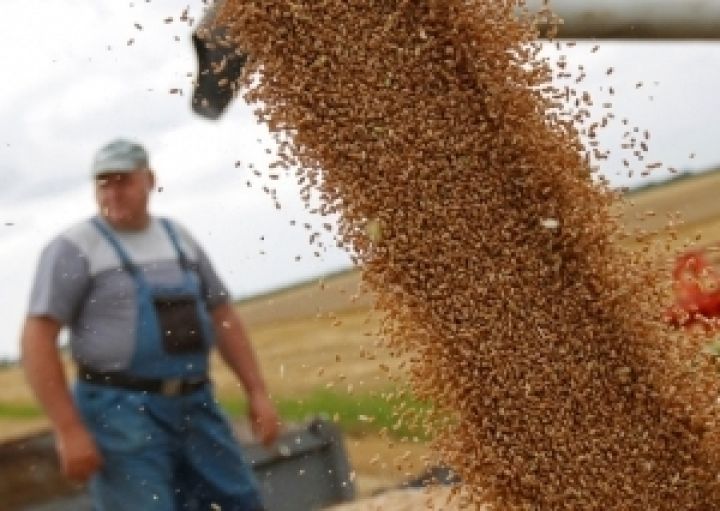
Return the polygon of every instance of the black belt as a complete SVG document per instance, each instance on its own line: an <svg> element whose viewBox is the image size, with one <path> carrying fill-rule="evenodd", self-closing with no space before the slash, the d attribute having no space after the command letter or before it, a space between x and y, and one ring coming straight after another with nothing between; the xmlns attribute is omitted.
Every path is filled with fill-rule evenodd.
<svg viewBox="0 0 720 511"><path fill-rule="evenodd" d="M143 378L134 376L121 372L114 372L98 371L85 367L80 366L78 370L78 376L79 380L89 383L136 391L140 391L160 394L166 396L176 396L189 394L205 386L209 381L208 376L200 376L188 378L179 378L157 379Z"/></svg>

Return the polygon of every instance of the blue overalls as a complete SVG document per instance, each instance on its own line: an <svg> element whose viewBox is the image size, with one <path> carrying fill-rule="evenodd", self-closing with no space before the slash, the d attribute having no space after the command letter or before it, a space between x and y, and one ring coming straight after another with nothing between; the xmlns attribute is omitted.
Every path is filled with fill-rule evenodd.
<svg viewBox="0 0 720 511"><path fill-rule="evenodd" d="M95 217L92 222L112 246L135 283L138 310L135 349L130 365L122 374L109 374L108 379L84 381L80 376L74 390L77 405L103 456L103 466L89 483L96 511L165 511L221 509L225 511L257 511L263 509L253 475L243 458L228 422L215 403L207 377L209 352L213 338L212 322L206 306L200 280L181 248L175 231L165 218L161 222L173 245L183 274L182 282L172 286L157 286L148 282L109 228ZM152 391L135 389L131 386L107 384L111 376L122 382L153 386Z"/></svg>

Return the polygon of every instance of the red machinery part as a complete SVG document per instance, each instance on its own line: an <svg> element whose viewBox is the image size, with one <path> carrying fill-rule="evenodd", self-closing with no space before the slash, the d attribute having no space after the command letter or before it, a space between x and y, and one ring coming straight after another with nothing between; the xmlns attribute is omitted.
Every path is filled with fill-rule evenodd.
<svg viewBox="0 0 720 511"><path fill-rule="evenodd" d="M720 320L720 273L709 261L706 249L701 249L682 254L676 261L672 274L675 292L675 302L666 313L666 318L669 322L678 326L685 326L697 323L708 323L708 320Z"/></svg>

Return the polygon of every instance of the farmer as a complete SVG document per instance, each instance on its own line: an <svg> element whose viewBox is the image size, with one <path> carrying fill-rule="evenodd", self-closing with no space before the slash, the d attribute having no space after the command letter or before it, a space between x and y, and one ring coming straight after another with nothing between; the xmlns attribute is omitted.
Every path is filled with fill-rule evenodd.
<svg viewBox="0 0 720 511"><path fill-rule="evenodd" d="M53 425L59 457L66 476L79 481L90 480L90 489L97 511L211 509L256 511L263 509L256 485L227 422L214 401L208 377L208 353L215 342L222 357L245 387L254 434L267 445L278 435L278 415L269 398L252 347L224 287L202 249L178 223L149 214L148 203L155 181L144 147L127 140L116 140L98 150L91 167L99 213L72 227L49 243L40 257L22 337L22 357L27 379ZM57 347L58 334L63 326L69 326L71 351L78 370L77 383L70 392Z"/></svg>

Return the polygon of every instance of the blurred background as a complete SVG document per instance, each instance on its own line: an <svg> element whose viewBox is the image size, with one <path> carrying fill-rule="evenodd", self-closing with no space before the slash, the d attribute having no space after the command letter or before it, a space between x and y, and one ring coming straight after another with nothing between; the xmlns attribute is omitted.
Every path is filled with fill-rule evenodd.
<svg viewBox="0 0 720 511"><path fill-rule="evenodd" d="M44 244L69 225L95 212L88 166L96 147L117 136L134 138L147 146L159 182L152 209L183 222L203 245L230 288L249 327L274 397L287 422L299 422L318 412L341 424L361 495L396 483L418 469L427 450L419 433L396 426L389 401L399 386L379 364L393 364L378 344L370 297L358 293L358 275L322 223L335 221L310 214L291 178L272 180L266 175L274 145L265 128L254 120L252 107L237 99L219 121L211 122L195 116L189 108L197 62L189 36L208 6L199 0L188 3L150 2L5 0L0 18L2 79L0 86L0 336L0 441L10 442L45 430L47 423L31 397L16 366L19 332L38 255ZM629 228L661 229L668 215L680 211L685 219L681 239L695 239L700 233L703 245L720 241L720 147L716 125L720 99L716 91L720 78L719 9L710 2L699 2L693 10L676 8L679 3L644 0L629 7L622 1L606 1L594 15L570 0L556 2L572 44L545 44L544 54L554 65L561 60L574 75L567 82L592 94L597 117L611 111L615 117L600 134L600 145L610 153L595 160L599 175L632 196L637 208L624 216ZM216 372L220 399L232 416L242 416L242 394L228 374ZM641 161L633 154L637 147L622 147L633 137L649 146ZM653 209L658 215L640 223L638 212ZM319 250L307 241L317 231L324 246Z"/></svg>

